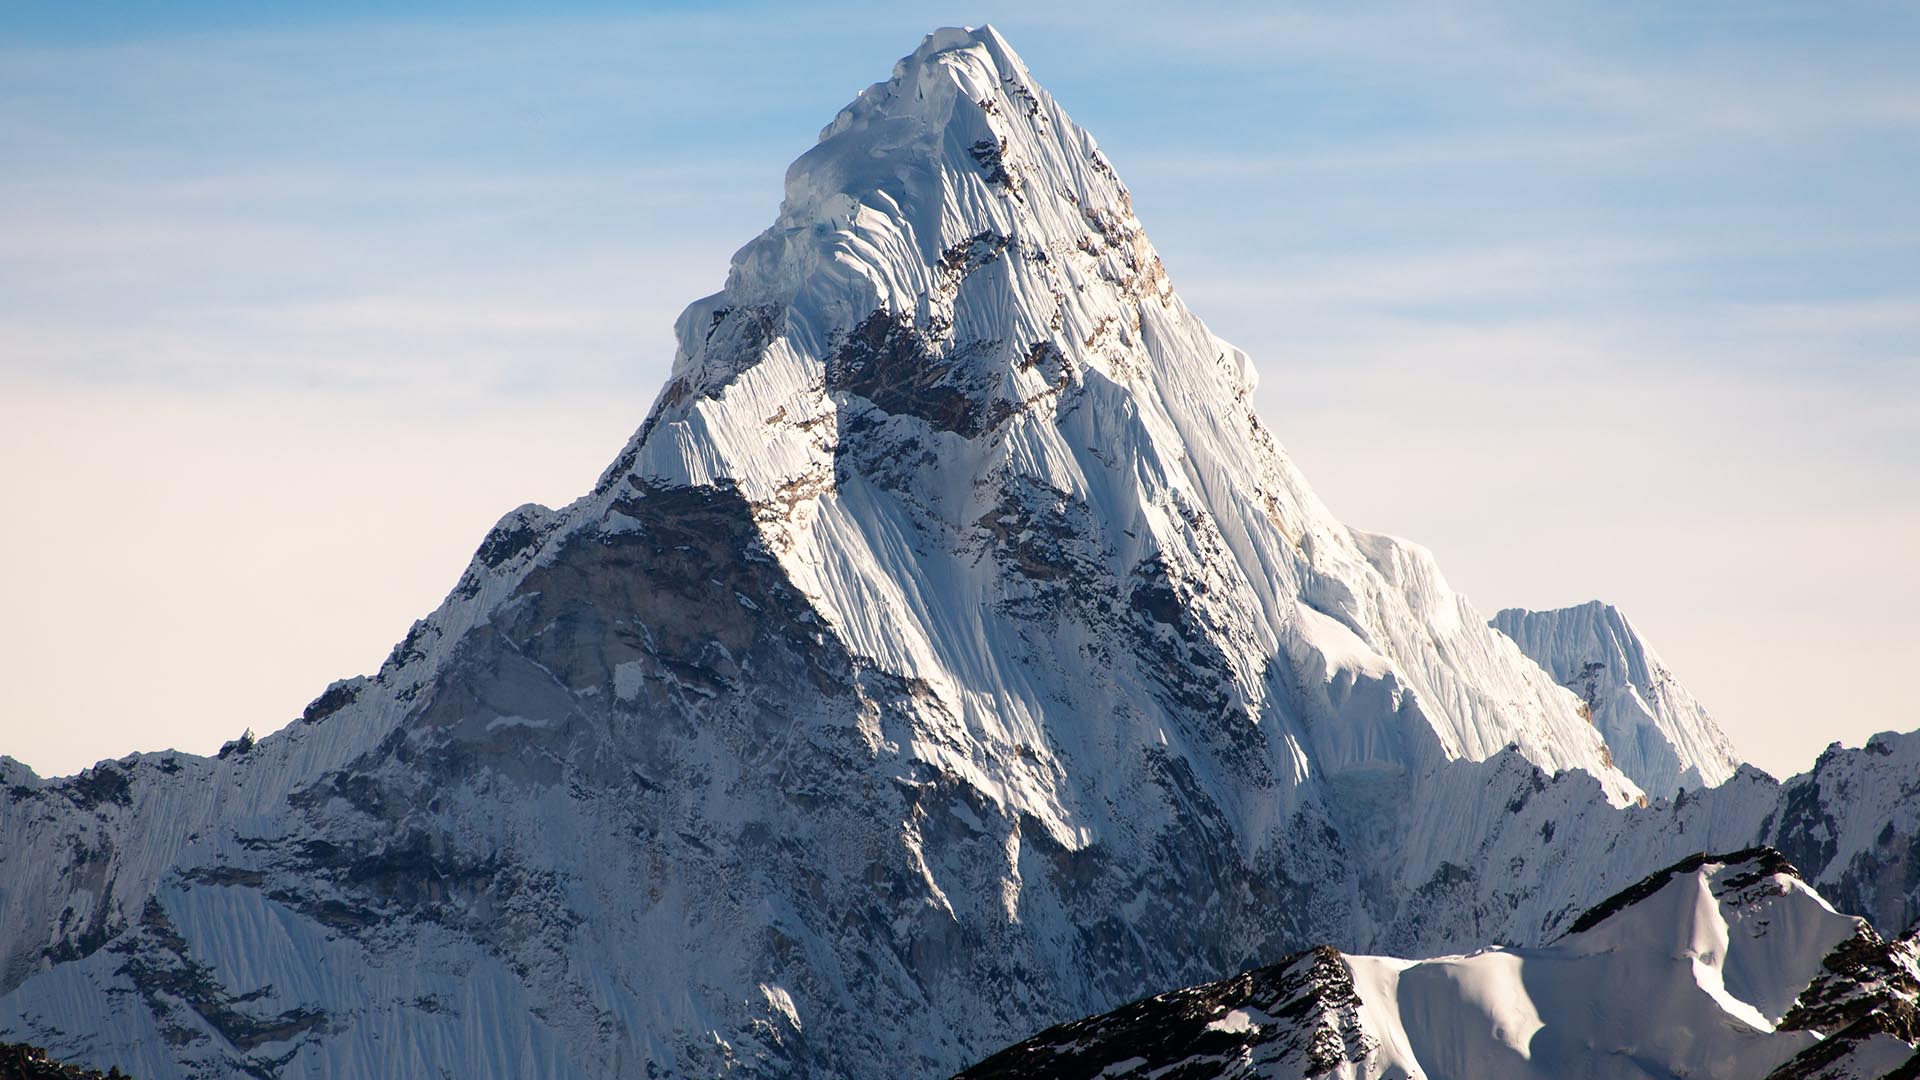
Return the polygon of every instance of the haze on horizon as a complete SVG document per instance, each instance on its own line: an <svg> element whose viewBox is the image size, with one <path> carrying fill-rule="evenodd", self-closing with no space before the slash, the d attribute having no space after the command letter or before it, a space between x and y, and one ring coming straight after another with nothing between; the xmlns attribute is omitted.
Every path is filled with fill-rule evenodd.
<svg viewBox="0 0 1920 1080"><path fill-rule="evenodd" d="M837 109L954 12L916 4L803 16L757 4L725 13L587 5L262 13L202 2L175 8L9 9L0 23L0 413L1 493L15 514L0 551L15 574L0 659L0 750L52 776L140 748L209 752L244 728L274 730L335 678L373 670L410 622L435 607L492 521L520 502L564 503L584 491L645 414L672 360L671 322L684 304L720 286L728 255L773 219L784 169ZM1421 541L1483 612L1603 599L1619 604L1752 761L1781 776L1804 769L1827 741L1920 726L1902 681L1920 646L1920 208L1910 195L1920 158L1920 13L1870 5L1691 8L1497 4L1280 10L1217 6L1191 18L1081 4L1035 13L958 12L999 26L1062 104L1103 143L1189 306L1256 360L1261 411L1323 497L1349 523Z"/></svg>

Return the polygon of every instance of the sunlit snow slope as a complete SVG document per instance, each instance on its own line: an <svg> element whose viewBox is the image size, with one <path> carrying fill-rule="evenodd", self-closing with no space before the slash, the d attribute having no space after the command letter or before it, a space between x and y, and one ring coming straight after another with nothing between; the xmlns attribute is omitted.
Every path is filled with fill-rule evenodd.
<svg viewBox="0 0 1920 1080"><path fill-rule="evenodd" d="M1265 969L1135 1003L1114 1013L1054 1028L965 1072L966 1080L1179 1076L1188 1080L1231 1077L1424 1078L1428 1080L1568 1080L1572 1078L1867 1078L1907 1076L1920 1067L1920 975L1914 939L1887 942L1863 920L1837 914L1776 851L1755 848L1723 857L1695 856L1656 874L1583 915L1564 938L1544 947L1494 949L1421 961L1343 955L1325 947Z"/></svg>
<svg viewBox="0 0 1920 1080"><path fill-rule="evenodd" d="M1598 602L1550 611L1504 610L1495 615L1493 626L1511 638L1560 683L1578 694L1585 710L1608 744L1614 763L1648 793L1672 796L1680 787L1695 790L1720 784L1733 774L1741 762L1729 739L1645 642L1618 608Z"/></svg>

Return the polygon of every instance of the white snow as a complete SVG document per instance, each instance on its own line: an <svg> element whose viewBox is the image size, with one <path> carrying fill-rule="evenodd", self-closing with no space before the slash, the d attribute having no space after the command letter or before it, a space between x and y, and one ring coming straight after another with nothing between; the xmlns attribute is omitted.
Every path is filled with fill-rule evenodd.
<svg viewBox="0 0 1920 1080"><path fill-rule="evenodd" d="M1729 881L1754 869L1750 863L1706 863L1587 931L1541 949L1498 948L1417 962L1370 956L1346 957L1362 1002L1363 1029L1378 1047L1361 1068L1345 1068L1334 1075L1533 1080L1573 1076L1697 1076L1739 1080L1764 1075L1821 1037L1812 1031L1775 1032L1774 1024L1821 969L1820 960L1858 930L1861 921L1838 915L1797 877L1780 873L1724 897ZM1609 1072L1608 1061L1633 1062L1632 1068Z"/></svg>
<svg viewBox="0 0 1920 1080"><path fill-rule="evenodd" d="M142 754L91 787L50 784L0 759L7 887L0 889L0 1031L157 1079L257 1067L292 1052L286 1075L639 1076L647 1073L876 1076L938 1073L1048 1024L1120 1003L1132 980L1193 981L1317 940L1428 953L1498 939L1537 943L1671 849L1732 848L1790 827L1772 781L1744 773L1685 806L1622 811L1641 795L1567 691L1451 589L1424 548L1348 528L1332 516L1251 410L1252 364L1183 306L1107 160L991 29L940 31L841 112L790 170L776 222L735 256L725 290L686 308L670 386L593 492L566 508L511 511L439 609L416 625L378 676L338 686L347 700L223 760ZM1461 1030L1386 1025L1406 1059L1470 1050L1532 1062L1582 981L1622 972L1564 949L1355 970L1405 1012L1478 1017ZM197 964L238 1013L325 1012L289 1046L232 1042L176 995L145 997L127 958ZM1857 766L1858 798L1834 822L1842 856L1871 850L1919 741ZM1729 1000L1775 1016L1735 937L1693 950L1710 972L1661 991L1726 1017ZM706 507L699 529L738 521L743 536L677 535L658 505ZM81 959L51 960L97 920L105 936ZM165 1021L199 1038L176 1049L156 1033ZM189 956L144 920L167 917Z"/></svg>
<svg viewBox="0 0 1920 1080"><path fill-rule="evenodd" d="M1233 1009L1220 1019L1210 1022L1206 1030L1237 1034L1258 1030L1259 1026L1248 1011L1244 1009Z"/></svg>
<svg viewBox="0 0 1920 1080"><path fill-rule="evenodd" d="M1677 790L1717 786L1733 774L1741 760L1729 739L1617 608L1597 601L1554 611L1502 610L1492 622L1563 685L1588 701L1592 722L1604 735L1616 765L1649 793L1670 796Z"/></svg>

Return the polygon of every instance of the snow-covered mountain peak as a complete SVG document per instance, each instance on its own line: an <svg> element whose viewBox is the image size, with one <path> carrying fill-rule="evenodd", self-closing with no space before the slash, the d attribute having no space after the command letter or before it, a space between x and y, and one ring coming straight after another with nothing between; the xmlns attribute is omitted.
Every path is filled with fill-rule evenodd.
<svg viewBox="0 0 1920 1080"><path fill-rule="evenodd" d="M1768 1031L1787 1013L1836 947L1860 934L1872 932L1863 919L1837 913L1776 849L1761 847L1724 855L1697 854L1651 875L1594 908L1578 919L1557 946L1574 955L1647 953L1649 964L1663 964L1673 957L1690 958L1699 985L1729 1013Z"/></svg>
<svg viewBox="0 0 1920 1080"><path fill-rule="evenodd" d="M1707 711L1677 679L1623 613L1614 606L1597 600L1567 608L1544 611L1511 608L1499 612L1491 623L1579 698L1584 712L1606 740L1614 763L1651 795L1672 795L1682 787L1693 791L1723 783L1742 764L1736 749Z"/></svg>
<svg viewBox="0 0 1920 1080"><path fill-rule="evenodd" d="M883 409L971 439L994 429L1027 406L1050 401L1094 371L1130 384L1139 382L1143 300L1178 306L1157 257L1134 215L1126 189L1091 137L1069 119L996 31L941 29L843 109L787 171L784 199L774 225L736 254L724 291L691 304L677 323L679 349L661 416L709 420L703 401L756 365L771 365L763 380L783 387L795 377L814 376L825 399L851 393ZM1241 353L1216 342L1182 308L1167 320L1228 377L1206 390L1225 406L1246 395L1253 374ZM794 469L762 478L748 461L663 464L658 476L699 480L715 472L743 482L791 480ZM792 411L796 423L819 416L820 409Z"/></svg>
<svg viewBox="0 0 1920 1080"><path fill-rule="evenodd" d="M376 675L332 684L294 725L215 760L151 755L57 784L20 776L0 793L9 886L0 892L0 987L15 1030L153 1075L363 1073L395 1054L458 1075L934 1075L1046 1023L1330 941L1363 945L1400 926L1425 953L1485 940L1526 940L1630 873L1605 844L1636 794L1575 698L1449 587L1428 551L1335 520L1253 412L1249 363L1188 310L1170 286L1111 166L991 30L939 32L839 115L792 170L776 222L737 256L725 289L686 310L674 373L647 420L589 494L560 510L527 505L502 517L440 608L416 624ZM1763 792L1717 814L1735 847L1753 837ZM512 1024L478 1043L460 1034L495 1016Z"/></svg>
<svg viewBox="0 0 1920 1080"><path fill-rule="evenodd" d="M822 131L818 143L789 166L782 205L773 227L736 255L725 293L733 303L788 306L806 334L845 331L877 309L921 320L936 320L950 308L961 280L1002 257L1043 263L1065 247L1144 243L1124 186L1089 135L1066 116L998 33L989 28L938 30L895 67L892 77L864 91Z"/></svg>
<svg viewBox="0 0 1920 1080"><path fill-rule="evenodd" d="M1632 938L1640 920L1650 919L1670 926L1678 921L1648 912L1682 894L1689 897L1703 888L1718 901L1738 907L1770 896L1800 895L1830 912L1831 908L1807 886L1799 872L1779 851L1763 845L1727 854L1696 853L1652 873L1587 910L1569 928L1564 937L1580 936L1604 949L1616 938Z"/></svg>
<svg viewBox="0 0 1920 1080"><path fill-rule="evenodd" d="M1207 713L1265 729L1226 769L1258 776L1246 820L1267 823L1292 811L1299 786L1320 775L1419 775L1449 758L1489 756L1511 743L1545 769L1585 768L1621 803L1639 795L1567 696L1454 594L1421 548L1348 529L1329 513L1252 411L1250 361L1212 333L1177 297L1113 167L992 29L939 31L842 111L791 168L776 223L736 255L726 288L683 313L675 372L648 421L603 480L600 491L722 484L745 498L767 546L851 652L918 684L971 735L930 740L916 751L978 776L1011 772L1019 780L992 787L1069 838L1088 835L1059 789L1062 702L1129 698L1141 680ZM1111 746L1178 739L1177 731L1144 714Z"/></svg>

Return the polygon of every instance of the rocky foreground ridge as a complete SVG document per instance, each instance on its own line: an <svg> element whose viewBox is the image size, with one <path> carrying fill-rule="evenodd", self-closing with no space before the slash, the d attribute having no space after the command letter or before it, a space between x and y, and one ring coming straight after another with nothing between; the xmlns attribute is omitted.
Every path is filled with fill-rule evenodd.
<svg viewBox="0 0 1920 1080"><path fill-rule="evenodd" d="M1722 856L1696 855L1659 871L1580 916L1567 934L1545 946L1496 948L1418 961L1348 955L1324 946L1258 970L1133 1003L1112 1013L1054 1027L963 1072L957 1080L1062 1080L1097 1077L1428 1078L1432 1080L1698 1076L1784 1080L1889 1080L1920 1075L1920 930L1889 942L1862 919L1836 913L1777 850L1758 848Z"/></svg>

